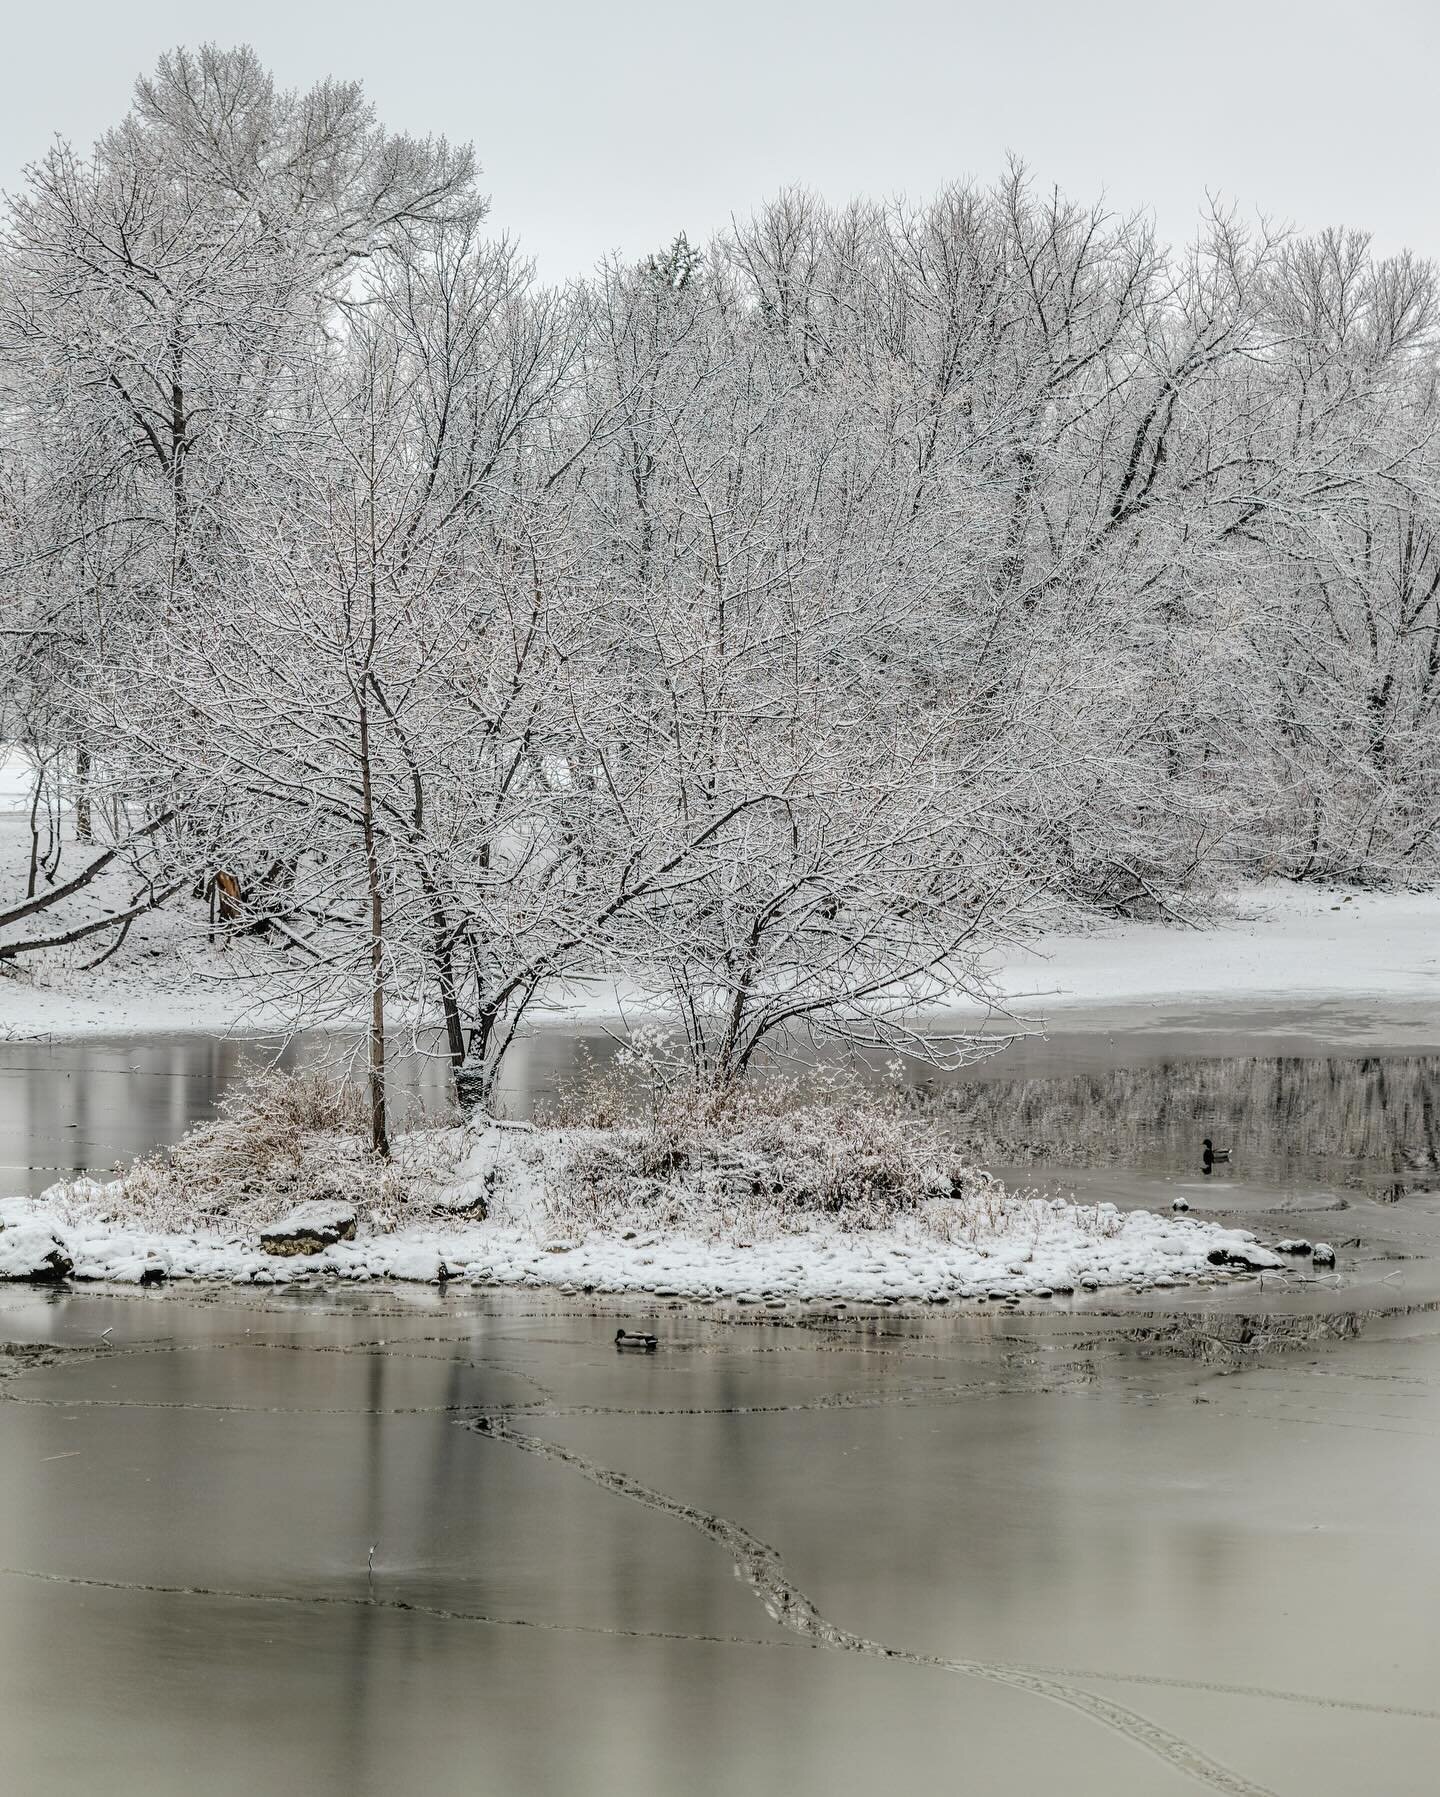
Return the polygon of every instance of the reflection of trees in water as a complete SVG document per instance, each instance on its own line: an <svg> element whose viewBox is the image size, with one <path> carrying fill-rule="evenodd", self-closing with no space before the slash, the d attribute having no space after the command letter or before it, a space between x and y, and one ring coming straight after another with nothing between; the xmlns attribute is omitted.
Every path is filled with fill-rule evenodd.
<svg viewBox="0 0 1440 1797"><path fill-rule="evenodd" d="M1130 1336L1142 1355L1157 1354L1198 1360L1228 1366L1265 1353L1283 1353L1325 1342L1356 1339L1379 1313L1374 1311L1301 1315L1285 1314L1181 1316L1134 1330Z"/></svg>
<svg viewBox="0 0 1440 1797"><path fill-rule="evenodd" d="M1079 1166L1145 1161L1197 1164L1204 1135L1236 1148L1237 1169L1266 1167L1337 1180L1363 1168L1379 1173L1440 1168L1440 1127L1435 1098L1440 1056L1184 1059L1138 1068L917 1089L912 1096L919 1109L949 1120L972 1153L1013 1164L1051 1159Z"/></svg>

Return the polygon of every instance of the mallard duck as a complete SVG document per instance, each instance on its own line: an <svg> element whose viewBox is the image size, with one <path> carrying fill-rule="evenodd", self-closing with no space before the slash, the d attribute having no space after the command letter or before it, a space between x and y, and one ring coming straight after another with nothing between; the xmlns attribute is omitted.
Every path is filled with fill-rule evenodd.
<svg viewBox="0 0 1440 1797"><path fill-rule="evenodd" d="M1215 1164L1228 1163L1231 1158L1231 1151L1227 1149L1214 1149L1211 1138L1205 1138L1202 1145L1202 1168L1204 1173L1208 1175Z"/></svg>
<svg viewBox="0 0 1440 1797"><path fill-rule="evenodd" d="M617 1350L633 1349L648 1352L655 1352L658 1346L657 1337L652 1334L629 1332L622 1327L616 1331L615 1342Z"/></svg>

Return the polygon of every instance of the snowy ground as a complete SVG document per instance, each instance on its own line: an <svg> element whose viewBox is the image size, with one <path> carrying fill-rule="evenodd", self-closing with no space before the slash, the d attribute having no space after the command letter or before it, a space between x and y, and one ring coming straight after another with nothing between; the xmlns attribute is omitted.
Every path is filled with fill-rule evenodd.
<svg viewBox="0 0 1440 1797"><path fill-rule="evenodd" d="M207 906L187 895L136 919L121 951L98 967L86 967L110 947L116 932L103 929L73 946L42 951L0 966L0 1041L194 1032L253 1035L285 1029L289 1013L271 983L283 964L264 944L245 940L223 950L207 943ZM6 757L0 744L0 912L24 899L29 850L28 779L14 750ZM88 886L3 933L21 938L49 937L128 909L135 886L125 869L112 865ZM62 881L80 873L93 851L69 844L60 872Z"/></svg>
<svg viewBox="0 0 1440 1797"><path fill-rule="evenodd" d="M821 1300L915 1303L1038 1297L1119 1286L1169 1286L1197 1278L1229 1277L1209 1257L1219 1251L1253 1271L1283 1272L1292 1264L1243 1233L1195 1220L1017 1194L986 1208L983 1223L957 1206L955 1230L934 1210L882 1229L843 1231L824 1218L798 1219L791 1227L703 1232L645 1226L643 1215L600 1229L557 1223L544 1195L576 1133L504 1127L457 1133L446 1184L434 1190L425 1221L390 1229L372 1227L354 1205L320 1201L250 1228L165 1231L128 1220L123 1182L78 1181L53 1187L38 1199L0 1203L0 1278L30 1277L57 1253L72 1264L74 1277L136 1283L164 1278L275 1283L304 1279L436 1281L444 1276L478 1284L543 1286L771 1304ZM313 1253L281 1253L272 1244L293 1225L332 1239L354 1227L354 1239L333 1239ZM483 1197L492 1216L477 1222L463 1213ZM434 1132L419 1151L434 1155Z"/></svg>
<svg viewBox="0 0 1440 1797"><path fill-rule="evenodd" d="M82 969L76 954L38 966L27 962L12 977L0 971L0 1042L194 1033L255 1036L286 1032L291 1018L287 1005L269 995L268 984L275 970L263 951L240 949L224 954L209 949L188 931L165 930L163 916L117 959L89 973Z"/></svg>
<svg viewBox="0 0 1440 1797"><path fill-rule="evenodd" d="M1151 1007L1163 1003L1309 1002L1352 998L1440 1002L1440 893L1351 895L1276 882L1234 894L1220 919L1200 931L1159 924L1130 923L1048 935L996 959L988 970L1002 999L1024 1020L1060 1019L1065 1012L1102 1007ZM208 949L194 915L164 912L140 921L121 955L91 973L80 970L78 955L26 961L16 977L0 977L0 1040L191 1031L257 1033L283 1025L284 1008L267 997L266 980L278 963L261 944L240 944L225 952ZM642 1000L610 979L574 982L554 993L541 1021L574 1024L641 1015ZM89 904L113 902L98 882ZM15 826L14 818L0 820L0 840Z"/></svg>
<svg viewBox="0 0 1440 1797"><path fill-rule="evenodd" d="M1294 1003L1351 998L1440 1000L1440 893L1349 893L1275 881L1231 894L1221 917L1201 930L1141 922L1097 927L1084 933L1052 933L997 961L991 970L998 989L1021 1016L1052 1015L1060 1009L1192 1001L1222 1004L1279 1001Z"/></svg>
<svg viewBox="0 0 1440 1797"><path fill-rule="evenodd" d="M14 745L0 742L0 814L28 812L31 801L33 781L33 765L24 752Z"/></svg>

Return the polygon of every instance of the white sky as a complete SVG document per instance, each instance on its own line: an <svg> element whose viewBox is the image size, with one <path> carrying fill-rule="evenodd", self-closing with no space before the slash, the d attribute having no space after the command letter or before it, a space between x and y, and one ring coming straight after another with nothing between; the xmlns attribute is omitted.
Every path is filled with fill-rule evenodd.
<svg viewBox="0 0 1440 1797"><path fill-rule="evenodd" d="M608 248L639 256L684 228L696 239L788 182L804 183L839 201L856 193L926 195L954 176L994 177L1010 149L1076 198L1152 208L1167 237L1187 236L1208 188L1307 230L1332 221L1370 228L1382 251L1405 245L1440 258L1434 87L1440 47L1438 0L1283 3L1279 0L889 0L556 0L493 2L250 0L243 7L204 0L84 0L18 5L6 6L4 105L0 110L0 185L13 189L23 166L57 132L85 144L126 109L133 76L174 43L250 41L285 85L305 85L327 73L362 78L388 125L475 142L498 225L516 231L549 280L589 267Z"/></svg>

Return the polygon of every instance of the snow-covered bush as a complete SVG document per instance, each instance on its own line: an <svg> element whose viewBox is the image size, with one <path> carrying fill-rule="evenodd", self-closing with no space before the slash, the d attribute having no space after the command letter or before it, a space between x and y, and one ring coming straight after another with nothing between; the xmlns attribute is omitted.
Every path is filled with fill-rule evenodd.
<svg viewBox="0 0 1440 1797"><path fill-rule="evenodd" d="M904 1215L942 1223L947 1234L992 1225L1007 1196L989 1174L960 1160L937 1127L904 1114L891 1098L857 1087L815 1092L789 1080L745 1086L706 1106L685 1088L647 1094L626 1107L613 1082L601 1082L586 1094L572 1094L558 1112L575 1130L573 1147L558 1163L548 1201L553 1221L576 1229L641 1219L651 1226L764 1229L823 1217L845 1230L885 1228Z"/></svg>

